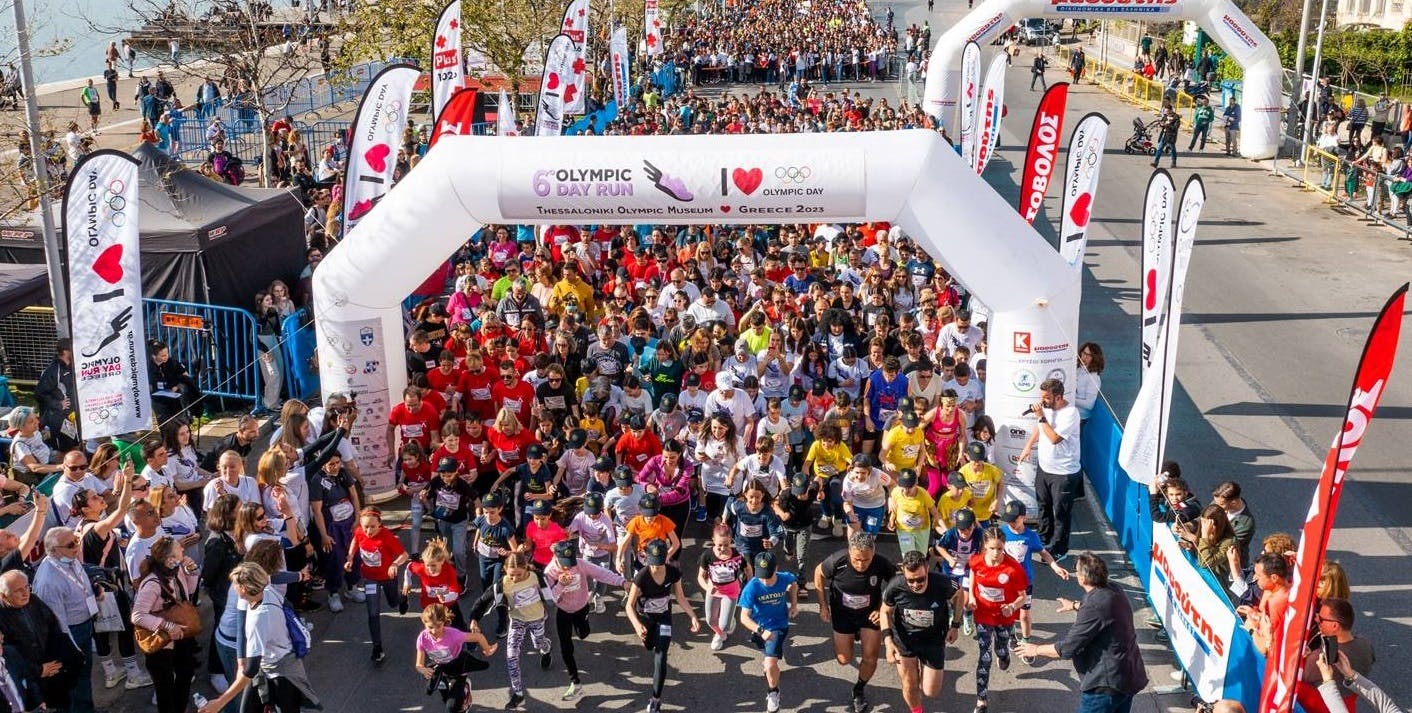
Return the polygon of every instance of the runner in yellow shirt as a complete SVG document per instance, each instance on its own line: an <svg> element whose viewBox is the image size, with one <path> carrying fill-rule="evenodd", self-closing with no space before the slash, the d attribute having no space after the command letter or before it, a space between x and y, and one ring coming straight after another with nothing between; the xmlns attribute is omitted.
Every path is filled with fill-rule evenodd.
<svg viewBox="0 0 1412 713"><path fill-rule="evenodd" d="M841 429L836 425L827 422L818 427L816 438L807 451L804 464L804 472L810 473L820 481L819 498L822 504L823 514L818 524L822 528L835 530L835 536L841 535L845 518L842 507L840 478L850 466L853 456L848 446L843 443Z"/></svg>
<svg viewBox="0 0 1412 713"><path fill-rule="evenodd" d="M953 472L948 475L947 482L947 490L938 497L936 502L941 521L947 529L955 527L955 513L962 509L971 507L972 495L964 476L958 472Z"/></svg>
<svg viewBox="0 0 1412 713"><path fill-rule="evenodd" d="M905 469L920 470L923 462L923 448L925 441L925 433L919 426L919 419L914 411L908 411L901 415L900 422L885 431L882 439L881 452L883 467L888 472L896 474Z"/></svg>
<svg viewBox="0 0 1412 713"><path fill-rule="evenodd" d="M982 444L974 442L967 445L966 454L968 460L959 470L971 492L971 508L974 512L978 522L985 523L992 520L996 514L997 505L1003 500L1003 485L1002 474L999 468L987 462L985 449Z"/></svg>
<svg viewBox="0 0 1412 713"><path fill-rule="evenodd" d="M901 552L916 551L925 553L930 545L930 532L934 524L939 526L940 518L933 499L925 489L917 486L917 473L911 469L902 469L898 476L898 487L894 488L889 498L887 528L896 531Z"/></svg>

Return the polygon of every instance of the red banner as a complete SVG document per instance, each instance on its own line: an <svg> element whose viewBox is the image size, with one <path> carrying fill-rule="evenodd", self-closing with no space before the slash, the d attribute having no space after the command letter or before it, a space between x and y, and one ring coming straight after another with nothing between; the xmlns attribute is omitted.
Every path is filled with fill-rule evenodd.
<svg viewBox="0 0 1412 713"><path fill-rule="evenodd" d="M1061 139L1069 87L1068 83L1059 82L1052 85L1047 89L1037 108L1031 132L1023 171L1018 208L1022 216L1032 225L1043 208L1043 202L1056 166L1058 146Z"/></svg>
<svg viewBox="0 0 1412 713"><path fill-rule="evenodd" d="M475 114L477 106L477 89L463 89L453 94L438 116L429 145L433 146L442 134L461 135L468 135L472 133L472 127L475 122Z"/></svg>
<svg viewBox="0 0 1412 713"><path fill-rule="evenodd" d="M1296 676L1302 668L1305 638L1315 613L1315 594L1347 471L1372 419L1395 360L1408 285L1404 283L1392 296L1379 314L1365 346L1354 382L1344 423L1326 459L1303 529L1296 557L1289 602L1283 622L1276 622L1269 651L1259 710L1268 713L1287 713L1293 709Z"/></svg>

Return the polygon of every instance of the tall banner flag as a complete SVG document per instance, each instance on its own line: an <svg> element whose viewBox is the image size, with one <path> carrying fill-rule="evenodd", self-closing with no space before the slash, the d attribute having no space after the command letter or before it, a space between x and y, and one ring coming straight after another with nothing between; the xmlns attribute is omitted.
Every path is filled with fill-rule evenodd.
<svg viewBox="0 0 1412 713"><path fill-rule="evenodd" d="M413 87L420 73L412 64L389 65L374 77L361 101L353 123L345 179L343 214L343 228L346 235L391 187L401 135L406 125Z"/></svg>
<svg viewBox="0 0 1412 713"><path fill-rule="evenodd" d="M540 91L536 124L536 136L559 136L565 125L566 107L574 100L581 89L583 61L579 59L576 66L572 39L566 35L560 34L551 41L545 59Z"/></svg>
<svg viewBox="0 0 1412 713"><path fill-rule="evenodd" d="M69 436L80 440L102 438L151 428L150 394L143 313L139 243L138 160L115 150L98 150L86 156L72 169L63 204L66 263L76 393L67 395L78 417L77 430ZM158 391L170 386L159 382Z"/></svg>
<svg viewBox="0 0 1412 713"><path fill-rule="evenodd" d="M561 34L569 36L574 43L575 61L587 62L587 39L589 34L590 5L589 0L571 0L565 10L561 27ZM585 105L584 92L580 91L574 94L572 101L565 101L565 115L583 114Z"/></svg>
<svg viewBox="0 0 1412 713"><path fill-rule="evenodd" d="M644 41L647 56L651 57L664 53L662 28L658 8L658 0L645 0L644 30L645 34Z"/></svg>
<svg viewBox="0 0 1412 713"><path fill-rule="evenodd" d="M960 115L958 123L959 129L958 139L963 159L967 165L974 166L974 134L976 130L977 113L976 109L980 95L981 48L975 41L967 43L963 51L962 59L959 109Z"/></svg>
<svg viewBox="0 0 1412 713"><path fill-rule="evenodd" d="M630 102L630 57L627 38L627 31L625 27L619 26L613 31L610 41L610 67L614 97L621 111L625 111Z"/></svg>
<svg viewBox="0 0 1412 713"><path fill-rule="evenodd" d="M1103 114L1091 113L1084 116L1075 127L1069 145L1061 206L1060 255L1076 270L1081 269L1086 246L1087 234L1099 178L1109 124Z"/></svg>
<svg viewBox="0 0 1412 713"><path fill-rule="evenodd" d="M500 136L513 136L518 135L518 130L515 107L511 102L506 91L502 88L499 93L496 122L497 126L496 134Z"/></svg>
<svg viewBox="0 0 1412 713"><path fill-rule="evenodd" d="M1282 622L1272 622L1273 633L1258 710L1270 713L1288 713L1293 707L1296 677L1302 666L1302 655L1305 637L1315 614L1316 591L1348 469L1373 417L1396 357L1408 285L1404 284L1393 293L1377 317L1360 359L1348 403L1345 420L1327 456L1306 518L1297 551L1289 602Z"/></svg>
<svg viewBox="0 0 1412 713"><path fill-rule="evenodd" d="M460 0L451 0L441 13L433 40L432 55L432 81L433 117L440 117L443 109L457 91L464 87L464 69L461 36L461 11Z"/></svg>
<svg viewBox="0 0 1412 713"><path fill-rule="evenodd" d="M1018 208L1021 214L1032 225L1041 211L1056 166L1058 146L1061 139L1069 87L1067 83L1060 82L1052 85L1046 90L1036 111L1029 139L1028 148L1022 175Z"/></svg>
<svg viewBox="0 0 1412 713"><path fill-rule="evenodd" d="M1140 321L1140 383L1145 382L1148 371L1160 357L1156 352L1159 335L1163 329L1163 319L1168 300L1173 249L1172 217L1176 202L1175 188L1170 174L1159 168L1151 175L1146 192L1142 226L1142 250L1140 284L1141 288Z"/></svg>
<svg viewBox="0 0 1412 713"><path fill-rule="evenodd" d="M442 135L469 135L473 133L478 96L478 91L474 89L463 89L455 93L437 116L429 145L433 147Z"/></svg>
<svg viewBox="0 0 1412 713"><path fill-rule="evenodd" d="M1005 55L1002 53L993 58L987 72L981 95L981 100L976 108L977 116L973 142L974 167L977 174L982 174L998 144L1001 119L1004 103Z"/></svg>

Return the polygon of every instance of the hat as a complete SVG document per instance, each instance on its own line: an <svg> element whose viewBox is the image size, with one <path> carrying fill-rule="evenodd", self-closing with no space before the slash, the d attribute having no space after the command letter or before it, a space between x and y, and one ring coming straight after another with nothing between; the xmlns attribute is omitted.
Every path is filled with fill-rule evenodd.
<svg viewBox="0 0 1412 713"><path fill-rule="evenodd" d="M966 454L969 460L979 462L987 462L988 458L984 444L979 442L972 442L967 445Z"/></svg>
<svg viewBox="0 0 1412 713"><path fill-rule="evenodd" d="M601 512L603 507L603 497L601 493L595 492L587 492L583 499L583 512L591 516L595 516Z"/></svg>
<svg viewBox="0 0 1412 713"><path fill-rule="evenodd" d="M615 461L609 456L604 455L598 458L592 466L593 471L606 472L613 471L615 466Z"/></svg>
<svg viewBox="0 0 1412 713"><path fill-rule="evenodd" d="M649 493L642 496L639 502L639 509L642 515L656 515L660 510L660 505L658 497L655 493Z"/></svg>
<svg viewBox="0 0 1412 713"><path fill-rule="evenodd" d="M545 448L541 445L537 443L529 445L526 449L526 457L528 458L537 459L544 458L546 454Z"/></svg>
<svg viewBox="0 0 1412 713"><path fill-rule="evenodd" d="M552 504L547 500L531 500L530 510L531 514L537 516L547 516L551 514L552 510Z"/></svg>
<svg viewBox="0 0 1412 713"><path fill-rule="evenodd" d="M915 486L918 480L917 473L911 469L902 469L898 475L897 482L901 487L908 488Z"/></svg>
<svg viewBox="0 0 1412 713"><path fill-rule="evenodd" d="M773 577L776 573L776 558L772 552L766 550L758 553L754 556L752 563L755 572L755 576L761 578L768 578Z"/></svg>
<svg viewBox="0 0 1412 713"><path fill-rule="evenodd" d="M1012 501L1007 503L1000 517L1001 520L1007 523L1012 523L1022 516L1026 515L1026 507L1022 502L1016 501Z"/></svg>
<svg viewBox="0 0 1412 713"><path fill-rule="evenodd" d="M626 466L620 466L614 469L612 477L615 484L619 487L624 487L632 485L635 481L634 475L631 469Z"/></svg>
<svg viewBox="0 0 1412 713"><path fill-rule="evenodd" d="M802 385L794 384L789 388L789 397L792 399L803 399L806 393L806 392Z"/></svg>
<svg viewBox="0 0 1412 713"><path fill-rule="evenodd" d="M674 393L669 392L662 395L660 399L661 408L669 409L677 405L678 401L678 396Z"/></svg>
<svg viewBox="0 0 1412 713"><path fill-rule="evenodd" d="M704 413L701 409L693 407L687 410L687 419L688 423L700 423L704 421L705 417Z"/></svg>
<svg viewBox="0 0 1412 713"><path fill-rule="evenodd" d="M436 469L438 473L455 472L459 471L459 462L454 456L443 456L438 461Z"/></svg>
<svg viewBox="0 0 1412 713"><path fill-rule="evenodd" d="M734 346L735 353L741 355L748 355L750 351L749 345L743 340L738 340Z"/></svg>
<svg viewBox="0 0 1412 713"><path fill-rule="evenodd" d="M809 476L802 472L794 474L791 478L789 488L791 494L797 497L802 497L807 493L810 485Z"/></svg>
<svg viewBox="0 0 1412 713"><path fill-rule="evenodd" d="M812 384L811 390L814 396L821 396L825 394L827 389L826 383L821 379L815 379Z"/></svg>
<svg viewBox="0 0 1412 713"><path fill-rule="evenodd" d="M645 560L647 565L652 566L660 566L666 564L669 550L669 546L666 541L659 539L655 539L648 542L644 547Z"/></svg>
<svg viewBox="0 0 1412 713"><path fill-rule="evenodd" d="M578 551L576 540L570 539L566 539L558 542L553 545L553 551L555 558L560 565L564 567L571 567L576 564Z"/></svg>
<svg viewBox="0 0 1412 713"><path fill-rule="evenodd" d="M868 454L860 453L853 456L851 463L853 467L872 467L872 458Z"/></svg>
<svg viewBox="0 0 1412 713"><path fill-rule="evenodd" d="M627 423L628 428L634 430L640 430L646 428L646 422L644 417L640 414L635 413L628 418Z"/></svg>
<svg viewBox="0 0 1412 713"><path fill-rule="evenodd" d="M958 471L951 471L947 477L947 485L951 487L962 488L967 488L967 482L963 474Z"/></svg>
<svg viewBox="0 0 1412 713"><path fill-rule="evenodd" d="M688 373L685 378L685 386L700 386L701 380L700 375L693 372L694 373Z"/></svg>
<svg viewBox="0 0 1412 713"><path fill-rule="evenodd" d="M976 518L974 512L968 508L962 508L954 513L955 528L963 530L972 527L976 522Z"/></svg>
<svg viewBox="0 0 1412 713"><path fill-rule="evenodd" d="M919 423L919 419L915 412L916 411L907 411L902 414L901 421L904 427L911 428L915 428Z"/></svg>
<svg viewBox="0 0 1412 713"><path fill-rule="evenodd" d="M737 384L733 373L728 371L722 371L717 373L716 378L716 384L719 389L728 390L734 389Z"/></svg>
<svg viewBox="0 0 1412 713"><path fill-rule="evenodd" d="M490 508L495 509L503 507L504 501L498 492L490 492L481 497L480 503L483 508Z"/></svg>
<svg viewBox="0 0 1412 713"><path fill-rule="evenodd" d="M567 438L567 444L569 448L574 449L581 448L586 444L587 436L587 432L583 429L576 428L570 431Z"/></svg>

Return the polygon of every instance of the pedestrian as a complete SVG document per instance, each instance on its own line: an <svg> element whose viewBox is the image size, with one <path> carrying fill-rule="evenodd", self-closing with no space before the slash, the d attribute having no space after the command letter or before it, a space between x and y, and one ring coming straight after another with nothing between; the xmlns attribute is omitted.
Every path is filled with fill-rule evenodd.
<svg viewBox="0 0 1412 713"><path fill-rule="evenodd" d="M560 653L571 682L559 700L572 701L582 696L583 690L573 642L575 636L582 640L591 633L589 614L591 601L599 601L594 586L623 586L626 580L620 575L588 559L579 559L579 544L572 540L564 540L554 545L554 559L543 571L555 604L555 628L560 647Z"/></svg>
<svg viewBox="0 0 1412 713"><path fill-rule="evenodd" d="M703 553L700 562L697 581L703 592L705 621L714 634L710 645L711 651L718 651L724 648L726 638L734 627L734 613L741 586L750 576L750 560L741 554L732 542L732 529L724 523L718 523L713 530L710 545Z"/></svg>
<svg viewBox="0 0 1412 713"><path fill-rule="evenodd" d="M124 40L122 45L123 53L126 57L128 62L128 74L129 78L133 78L138 54L136 48Z"/></svg>
<svg viewBox="0 0 1412 713"><path fill-rule="evenodd" d="M1222 114L1224 133L1224 155L1235 155L1239 137L1241 118L1241 108L1233 95L1228 100Z"/></svg>
<svg viewBox="0 0 1412 713"><path fill-rule="evenodd" d="M87 107L90 124L90 132L95 135L98 133L98 125L102 110L101 98L91 77L81 92L81 102Z"/></svg>
<svg viewBox="0 0 1412 713"><path fill-rule="evenodd" d="M964 606L964 595L946 575L928 569L927 554L916 550L903 553L900 573L891 580L883 592L880 614L881 632L887 651L887 660L896 665L905 704L911 713L922 713L924 698L939 698L943 683L946 645L956 642L961 624L961 611Z"/></svg>
<svg viewBox="0 0 1412 713"><path fill-rule="evenodd" d="M968 508L963 508L955 513L955 525L940 536L933 551L940 557L937 567L948 576L957 591L964 591L969 580L971 557L981 551L981 537L983 530L978 526L975 513ZM975 634L975 623L972 610L962 607L962 634L969 637Z"/></svg>
<svg viewBox="0 0 1412 713"><path fill-rule="evenodd" d="M750 633L752 642L763 651L763 671L767 686L766 713L777 713L780 709L780 664L783 659L791 622L798 610L798 592L797 579L793 573L778 571L776 557L772 551L761 551L752 560L754 576L740 592L740 623Z"/></svg>
<svg viewBox="0 0 1412 713"><path fill-rule="evenodd" d="M494 608L510 619L506 637L506 661L511 694L506 710L517 708L525 702L525 687L519 660L527 635L531 644L540 655L540 668L547 671L552 662L550 640L547 635L547 601L544 593L549 591L543 573L531 567L531 562L527 556L516 551L504 557L504 575L489 584L472 608L469 618L473 623L472 631L478 631L479 620Z"/></svg>
<svg viewBox="0 0 1412 713"><path fill-rule="evenodd" d="M172 64L175 65L179 64L180 46L179 40L174 37L168 39L169 53L169 59Z"/></svg>
<svg viewBox="0 0 1412 713"><path fill-rule="evenodd" d="M806 596L804 578L811 571L808 566L808 556L813 524L812 504L817 498L817 487L814 480L803 472L796 472L790 477L789 485L773 503L773 507L781 522L782 528L782 550L786 557L794 562L794 570L800 578L799 588L801 597Z"/></svg>
<svg viewBox="0 0 1412 713"><path fill-rule="evenodd" d="M1157 167L1163 154L1170 151L1172 161L1171 166L1175 168L1177 159L1176 148L1176 143L1181 121L1180 117L1174 110L1170 102L1164 102L1158 121L1157 139L1152 166Z"/></svg>
<svg viewBox="0 0 1412 713"><path fill-rule="evenodd" d="M29 582L24 572L12 570L0 575L0 634L3 638L6 655L0 662L0 685L6 685L5 700L20 699L21 706L11 705L11 710L36 710L42 702L50 710L70 710L70 697L77 683L77 673L83 666L84 655L74 644L56 612L32 593ZM18 690L9 689L7 677Z"/></svg>
<svg viewBox="0 0 1412 713"><path fill-rule="evenodd" d="M1037 423L1020 455L1020 460L1025 461L1037 449L1036 493L1039 506L1039 533L1046 548L1060 561L1068 553L1073 503L1082 477L1080 455L1080 420L1078 410L1065 396L1065 384L1057 379L1047 379L1040 385L1041 399L1031 407L1031 412L1037 415Z"/></svg>
<svg viewBox="0 0 1412 713"><path fill-rule="evenodd" d="M1196 99L1196 104L1193 114L1192 133L1188 148L1189 152L1196 148L1199 137L1200 143L1199 150L1204 151L1208 136L1215 117L1214 111L1209 104L1209 99L1205 96L1201 96Z"/></svg>
<svg viewBox="0 0 1412 713"><path fill-rule="evenodd" d="M513 524L503 516L505 501L499 492L493 491L483 496L479 501L481 515L469 524L474 536L473 548L477 556L479 581L483 591L488 590L498 581L504 578L508 557L520 548ZM497 608L496 638L503 638L509 627L509 613L503 608Z"/></svg>
<svg viewBox="0 0 1412 713"><path fill-rule="evenodd" d="M463 581L469 576L469 555L467 549L467 521L475 504L471 485L458 476L459 462L453 457L448 456L438 459L435 478L431 479L416 497L435 524L436 533L447 542L453 556L456 571L461 574ZM421 447L411 440L404 448L404 453L415 445L419 452Z"/></svg>
<svg viewBox="0 0 1412 713"><path fill-rule="evenodd" d="M1011 654L1011 628L1019 619L1022 607L1028 606L1030 579L1024 567L1006 552L1006 535L994 527L984 531L981 552L972 556L969 564L970 578L966 607L973 612L979 649L976 677L976 713L987 713L988 707L990 673L993 660L998 659L1001 671L1009 670Z"/></svg>
<svg viewBox="0 0 1412 713"><path fill-rule="evenodd" d="M653 670L651 696L647 708L648 713L659 713L666 681L668 652L672 639L672 609L674 601L690 617L690 633L698 633L702 624L686 598L681 584L682 576L678 568L668 563L671 547L665 540L655 539L644 546L644 567L633 577L625 605L625 611L634 631L645 647L653 652Z"/></svg>
<svg viewBox="0 0 1412 713"><path fill-rule="evenodd" d="M39 421L48 431L57 451L66 452L78 445L77 417L72 398L76 391L71 339L58 339L55 344L53 359L41 373L35 388L35 398L38 404Z"/></svg>
<svg viewBox="0 0 1412 713"><path fill-rule="evenodd" d="M373 646L371 658L374 664L380 664L385 660L380 621L380 595L387 600L388 605L405 611L397 575L400 568L408 562L409 556L396 536L383 526L381 511L375 507L366 507L361 512L344 565L345 572L352 573L356 571L361 580L367 609L369 631Z"/></svg>
<svg viewBox="0 0 1412 713"><path fill-rule="evenodd" d="M833 553L819 564L814 573L815 588L819 593L819 616L822 621L831 625L833 646L836 661L843 666L853 666L855 639L861 645L861 655L857 664L858 675L852 691L852 713L865 713L870 708L866 695L866 685L875 673L882 642L880 630L880 614L882 587L895 574L894 564L876 553L875 537L867 532L855 531L849 535L847 548Z"/></svg>
<svg viewBox="0 0 1412 713"><path fill-rule="evenodd" d="M1072 54L1069 63L1069 69L1072 79L1075 84L1080 84L1086 67L1086 55L1082 47L1077 47Z"/></svg>
<svg viewBox="0 0 1412 713"><path fill-rule="evenodd" d="M472 703L472 688L469 681L469 673L487 670L489 663L472 656L471 645L478 646L482 656L488 658L496 653L499 647L498 643L491 644L481 632L470 632L452 625L453 615L442 604L432 604L423 611L420 617L424 628L417 638L415 668L423 677L432 682L430 689L439 692L450 713L465 713Z"/></svg>
<svg viewBox="0 0 1412 713"><path fill-rule="evenodd" d="M102 75L105 83L107 95L110 101L113 111L118 111L120 106L117 96L119 74L116 68L116 62L106 68Z"/></svg>
<svg viewBox="0 0 1412 713"><path fill-rule="evenodd" d="M164 643L155 650L144 648L147 666L153 682L159 713L186 713L197 660L197 637L200 633L200 618L191 600L197 594L198 566L190 557L185 556L178 542L170 537L163 536L153 542L148 555L140 566L141 578L136 584L131 620L143 637L159 637Z"/></svg>

